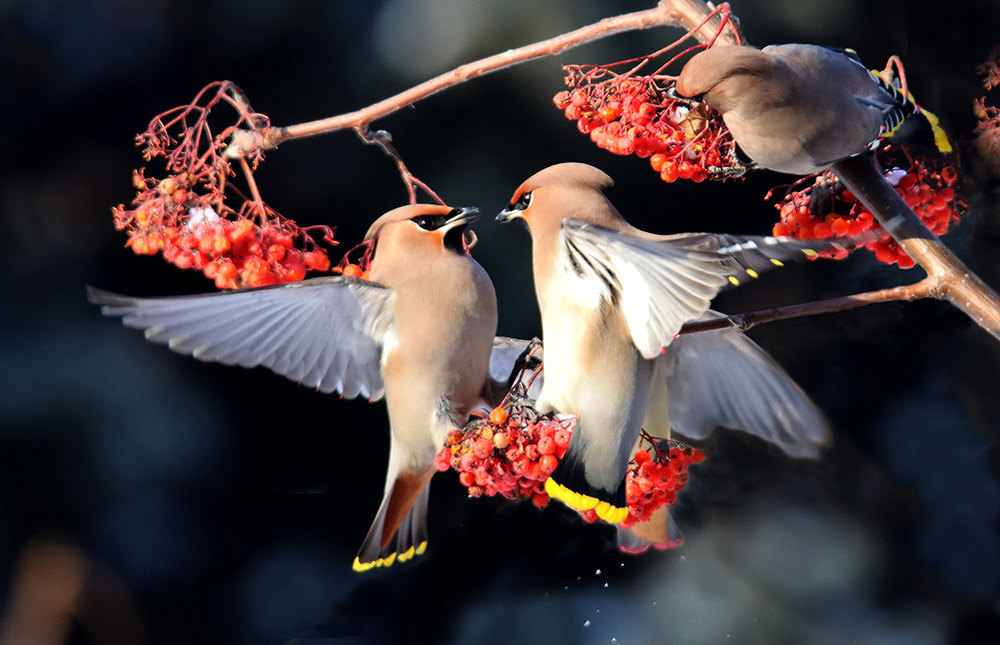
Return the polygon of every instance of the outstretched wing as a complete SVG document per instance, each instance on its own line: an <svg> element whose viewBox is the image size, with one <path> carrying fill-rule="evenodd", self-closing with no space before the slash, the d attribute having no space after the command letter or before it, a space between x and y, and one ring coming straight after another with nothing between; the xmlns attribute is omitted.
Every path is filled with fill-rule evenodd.
<svg viewBox="0 0 1000 645"><path fill-rule="evenodd" d="M362 395L373 400L383 397L384 387L380 366L383 341L394 325L394 292L384 286L364 280L337 276L313 279L289 284L231 292L160 298L135 298L109 293L88 287L88 300L102 306L102 312L109 316L121 316L125 325L145 330L146 339L167 344L174 351L191 355L200 360L247 367L262 365L292 380L327 393L336 391L348 398Z"/></svg>
<svg viewBox="0 0 1000 645"><path fill-rule="evenodd" d="M721 288L730 284L737 285L748 277L756 277L765 270L783 265L787 261L814 257L820 250L845 248L843 240L801 241L781 238L720 235L699 233L668 236L633 234L610 230L575 219L564 219L560 234L564 269L600 286L602 298L621 309L634 343L645 358L652 359L671 343L683 324L700 318Z"/></svg>
<svg viewBox="0 0 1000 645"><path fill-rule="evenodd" d="M667 397L673 431L692 439L704 439L717 427L743 430L775 444L792 457L815 458L830 439L829 425L823 414L800 388L768 354L739 330L730 328L679 336L667 349L663 358L667 363ZM663 396L655 391L652 396Z"/></svg>

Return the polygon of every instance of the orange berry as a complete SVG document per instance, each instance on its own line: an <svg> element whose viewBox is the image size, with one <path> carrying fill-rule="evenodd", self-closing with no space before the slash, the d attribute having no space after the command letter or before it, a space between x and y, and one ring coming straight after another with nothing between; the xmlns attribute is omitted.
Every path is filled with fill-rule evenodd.
<svg viewBox="0 0 1000 645"><path fill-rule="evenodd" d="M286 267L285 275L288 281L298 281L304 279L306 271L303 265L296 263L297 264L292 264Z"/></svg>
<svg viewBox="0 0 1000 645"><path fill-rule="evenodd" d="M849 233L850 226L848 221L841 217L835 217L831 224L831 227L834 233L839 236L843 236Z"/></svg>
<svg viewBox="0 0 1000 645"><path fill-rule="evenodd" d="M219 265L218 276L224 280L231 280L235 279L238 273L238 269L234 263L230 261L225 261Z"/></svg>
<svg viewBox="0 0 1000 645"><path fill-rule="evenodd" d="M818 222L813 225L812 232L816 238L825 238L833 236L833 230L831 226L824 222Z"/></svg>
<svg viewBox="0 0 1000 645"><path fill-rule="evenodd" d="M179 189L173 192L172 197L173 201L178 204L181 204L187 201L188 193L183 189Z"/></svg>
<svg viewBox="0 0 1000 645"><path fill-rule="evenodd" d="M268 249L268 254L271 259L275 261L279 262L284 259L287 249L283 245L277 244L272 244Z"/></svg>
<svg viewBox="0 0 1000 645"><path fill-rule="evenodd" d="M223 253L230 249L231 245L230 239L224 235L215 235L212 241L212 250L219 254Z"/></svg>
<svg viewBox="0 0 1000 645"><path fill-rule="evenodd" d="M507 421L508 417L508 413L501 407L495 407L491 412L489 417L491 422L495 425L502 425Z"/></svg>
<svg viewBox="0 0 1000 645"><path fill-rule="evenodd" d="M342 274L346 277L360 277L363 273L361 269L358 265L354 264L348 264L343 268Z"/></svg>
<svg viewBox="0 0 1000 645"><path fill-rule="evenodd" d="M662 168L664 164L667 160L667 156L661 153L651 155L650 160L650 164L654 172L661 172Z"/></svg>
<svg viewBox="0 0 1000 645"><path fill-rule="evenodd" d="M609 122L613 121L617 119L620 113L618 109L608 106L598 109L598 114L605 122Z"/></svg>

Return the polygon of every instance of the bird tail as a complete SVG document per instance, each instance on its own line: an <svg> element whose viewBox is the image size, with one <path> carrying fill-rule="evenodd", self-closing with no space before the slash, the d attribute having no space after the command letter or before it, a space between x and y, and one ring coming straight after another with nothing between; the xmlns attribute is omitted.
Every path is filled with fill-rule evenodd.
<svg viewBox="0 0 1000 645"><path fill-rule="evenodd" d="M421 472L400 474L387 490L375 519L353 563L353 569L358 572L380 567L389 567L397 561L405 562L425 552L427 545L427 512L431 477L435 471L431 468Z"/></svg>
<svg viewBox="0 0 1000 645"><path fill-rule="evenodd" d="M941 126L939 118L933 113L923 108L916 108L916 110L892 129L883 134L882 138L896 142L915 145L936 150L941 153L951 153L953 149L946 132Z"/></svg>
<svg viewBox="0 0 1000 645"><path fill-rule="evenodd" d="M660 506L647 521L637 523L628 529L618 526L617 531L618 546L622 552L635 555L643 553L652 548L660 550L678 547L684 542L680 531L666 506Z"/></svg>
<svg viewBox="0 0 1000 645"><path fill-rule="evenodd" d="M587 481L585 464L579 451L579 427L571 437L566 453L545 483L545 489L551 498L558 499L572 508L581 511L594 510L602 520L615 524L623 520L627 515L625 480L624 475L619 484L613 489L594 486Z"/></svg>

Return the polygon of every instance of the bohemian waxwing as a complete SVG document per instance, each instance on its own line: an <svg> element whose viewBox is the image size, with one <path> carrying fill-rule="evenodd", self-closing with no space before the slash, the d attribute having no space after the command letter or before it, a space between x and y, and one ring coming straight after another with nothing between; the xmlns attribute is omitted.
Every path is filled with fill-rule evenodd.
<svg viewBox="0 0 1000 645"><path fill-rule="evenodd" d="M951 153L951 146L935 115L917 106L911 97L866 68L851 49L840 50L805 44L770 45L761 50L748 46L720 45L699 52L686 63L676 82L675 92L678 96L701 100L721 113L739 148L756 165L779 172L803 175L818 172L838 161L876 148L881 138L921 144Z"/></svg>
<svg viewBox="0 0 1000 645"><path fill-rule="evenodd" d="M535 407L540 414L552 411L576 415L576 426L565 455L545 485L548 494L580 510L594 509L601 518L615 524L625 517L625 473L642 427L655 436L669 437L671 425L679 433L694 439L706 437L716 426L743 429L775 444L794 457L815 457L830 435L823 416L798 387L760 348L735 328L674 338L684 323L717 315L708 305L721 288L791 259L814 256L819 249L844 248L843 240L802 242L765 237L743 237L709 234L652 235L629 226L601 191L613 183L602 171L581 163L565 163L547 168L523 182L497 220L523 219L531 235L535 287L541 314L544 346L544 382ZM656 531L640 529L622 536L622 546L636 551L644 544L671 542L666 529L676 530L665 513Z"/></svg>
<svg viewBox="0 0 1000 645"><path fill-rule="evenodd" d="M375 242L369 280L338 276L233 292L150 299L132 298L89 289L89 297L108 316L122 316L125 325L144 329L147 338L198 359L250 367L260 365L318 391L376 400L385 395L391 430L391 445L383 502L353 565L356 571L390 564L424 553L427 537L426 518L430 479L434 473L433 459L448 430L461 427L492 384L489 373L497 319L496 297L490 277L468 253L463 232L477 210L413 204L387 212L374 223L365 237ZM499 338L495 373L504 374L525 343Z"/></svg>

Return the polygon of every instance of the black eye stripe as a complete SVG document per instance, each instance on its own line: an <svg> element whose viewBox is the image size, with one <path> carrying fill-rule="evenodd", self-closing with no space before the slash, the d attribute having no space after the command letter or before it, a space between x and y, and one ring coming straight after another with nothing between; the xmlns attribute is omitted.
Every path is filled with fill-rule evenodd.
<svg viewBox="0 0 1000 645"><path fill-rule="evenodd" d="M411 219L416 225L425 230L432 231L442 227L447 222L451 215L421 215Z"/></svg>
<svg viewBox="0 0 1000 645"><path fill-rule="evenodd" d="M517 200L509 206L513 210L523 210L529 206L531 202L532 198L532 192L529 191L522 194Z"/></svg>

